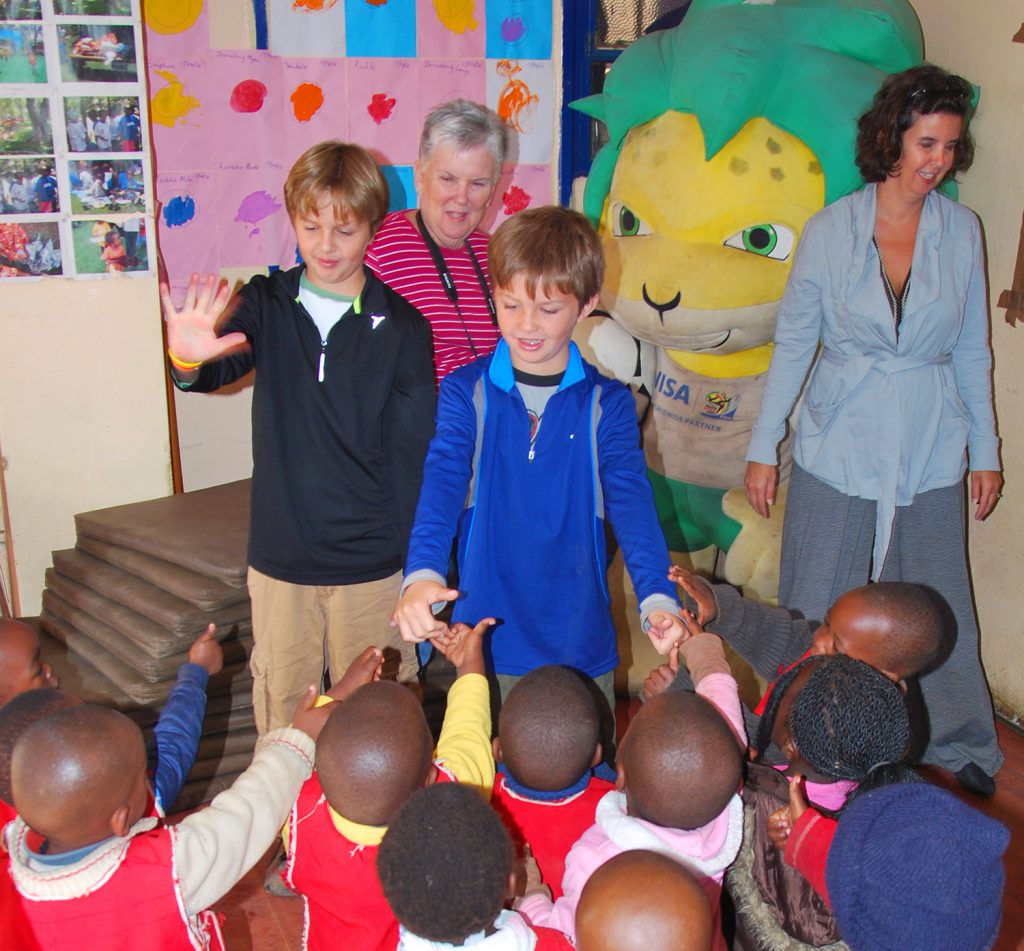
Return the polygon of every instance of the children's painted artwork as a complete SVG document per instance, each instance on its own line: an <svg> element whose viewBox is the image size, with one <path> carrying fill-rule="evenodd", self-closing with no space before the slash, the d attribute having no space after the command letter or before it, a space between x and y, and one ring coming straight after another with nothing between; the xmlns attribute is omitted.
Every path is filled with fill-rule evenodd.
<svg viewBox="0 0 1024 951"><path fill-rule="evenodd" d="M296 261L294 240L283 204L283 186L289 167L306 148L328 138L364 144L379 161L389 185L391 210L417 206L413 173L423 119L437 104L461 97L485 103L501 114L515 142L484 226L490 228L517 211L556 200L552 167L555 96L552 61L552 6L535 0L259 0L255 4L266 28L258 49L213 49L210 44L210 11L196 0L147 0L144 10L154 150L160 172L155 182L159 244L175 294L181 291L190 273L233 267L291 267Z"/></svg>
<svg viewBox="0 0 1024 951"><path fill-rule="evenodd" d="M146 253L147 216L151 208L148 104L140 78L139 51L143 49L139 0L53 0L49 3L0 0L0 226L3 230L0 278L53 276L90 277L152 270L152 256ZM81 236L94 230L104 232L97 243ZM171 0L161 8L165 14L181 3Z"/></svg>

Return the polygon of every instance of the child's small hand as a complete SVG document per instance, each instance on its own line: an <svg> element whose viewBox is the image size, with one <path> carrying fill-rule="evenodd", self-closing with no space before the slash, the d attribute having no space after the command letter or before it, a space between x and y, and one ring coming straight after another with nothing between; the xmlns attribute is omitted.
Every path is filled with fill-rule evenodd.
<svg viewBox="0 0 1024 951"><path fill-rule="evenodd" d="M317 689L315 685L311 684L296 708L292 721L292 727L305 733L315 741L328 717L335 708L335 702L316 707Z"/></svg>
<svg viewBox="0 0 1024 951"><path fill-rule="evenodd" d="M662 655L667 655L673 646L687 639L692 634L685 623L685 617L693 617L684 611L682 615L678 616L666 611L653 611L648 618L648 635L657 652Z"/></svg>
<svg viewBox="0 0 1024 951"><path fill-rule="evenodd" d="M775 811L768 818L768 833L771 840L777 848L784 848L792 829L800 818L809 807L803 787L805 777L799 776L788 777L790 801L788 806Z"/></svg>
<svg viewBox="0 0 1024 951"><path fill-rule="evenodd" d="M459 596L459 590L446 588L435 581L423 580L409 585L399 599L397 603L391 619L391 626L399 628L403 640L414 643L449 635L448 625L434 616L432 607L436 602L456 600Z"/></svg>
<svg viewBox="0 0 1024 951"><path fill-rule="evenodd" d="M379 647L371 646L366 648L355 658L341 677L332 684L326 695L334 700L339 702L343 701L357 689L366 684L380 680L384 662L384 653Z"/></svg>
<svg viewBox="0 0 1024 951"><path fill-rule="evenodd" d="M223 669L224 656L222 647L216 638L216 626L211 623L204 632L193 643L188 653L189 662L200 666L212 677Z"/></svg>
<svg viewBox="0 0 1024 951"><path fill-rule="evenodd" d="M546 894L549 899L551 898L550 888L543 882L541 872L530 847L526 843L521 854L517 855L514 869L515 889L515 898L521 898L534 893L540 892Z"/></svg>
<svg viewBox="0 0 1024 951"><path fill-rule="evenodd" d="M640 701L645 702L664 692L673 681L679 669L679 645L675 643L669 651L667 663L660 665L650 672L645 679L640 692Z"/></svg>
<svg viewBox="0 0 1024 951"><path fill-rule="evenodd" d="M160 294L166 325L168 350L182 361L200 363L223 356L230 350L248 344L245 334L236 332L217 337L217 328L229 314L228 303L231 296L231 286L225 281L220 281L217 275L210 273L200 287L200 274L192 273L182 309L178 310L174 307L168 284L160 283Z"/></svg>
<svg viewBox="0 0 1024 951"><path fill-rule="evenodd" d="M496 624L496 619L489 617L481 620L473 627L461 622L453 624L447 634L430 639L431 643L455 665L458 676L473 673L485 674L485 670L482 643L488 629Z"/></svg>
<svg viewBox="0 0 1024 951"><path fill-rule="evenodd" d="M697 619L702 626L711 623L717 616L717 602L713 591L709 583L698 575L680 566L672 565L669 571L669 580L683 588L684 592L697 604Z"/></svg>

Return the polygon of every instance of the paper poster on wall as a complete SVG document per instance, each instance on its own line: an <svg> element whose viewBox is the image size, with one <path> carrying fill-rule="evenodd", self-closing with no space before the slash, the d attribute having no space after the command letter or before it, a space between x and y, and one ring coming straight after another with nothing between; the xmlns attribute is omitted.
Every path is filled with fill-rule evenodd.
<svg viewBox="0 0 1024 951"><path fill-rule="evenodd" d="M345 5L335 0L268 0L266 7L268 21L269 47L271 53L278 56L339 57L345 55Z"/></svg>
<svg viewBox="0 0 1024 951"><path fill-rule="evenodd" d="M420 84L416 60L411 59L383 60L371 58L349 58L347 62L347 97L350 120L349 129L350 138L372 151L380 160L388 164L412 164L417 152Z"/></svg>
<svg viewBox="0 0 1024 951"><path fill-rule="evenodd" d="M286 173L297 158L309 147L326 139L349 139L350 109L346 99L346 61L342 59L284 59L280 59L283 71L282 93L284 104L280 117L279 137L273 152Z"/></svg>
<svg viewBox="0 0 1024 951"><path fill-rule="evenodd" d="M421 0L416 6L418 46L419 50L439 59L480 59L485 56L486 40L483 15L483 0Z"/></svg>
<svg viewBox="0 0 1024 951"><path fill-rule="evenodd" d="M153 58L149 64L150 113L154 145L163 169L189 168L194 165L196 156L208 154L210 147L210 136L215 134L218 111L216 105L218 85L217 76L208 66L208 56L195 56L182 59Z"/></svg>
<svg viewBox="0 0 1024 951"><path fill-rule="evenodd" d="M160 250L168 269L167 277L172 286L186 286L191 273L206 274L217 270L217 220L220 209L217 201L214 175L212 171L157 173L156 188L160 195L160 201L156 217Z"/></svg>
<svg viewBox="0 0 1024 951"><path fill-rule="evenodd" d="M529 164L546 164L550 162L553 148L553 80L549 61L502 60L487 60L487 100L513 133L517 144L517 162Z"/></svg>
<svg viewBox="0 0 1024 951"><path fill-rule="evenodd" d="M47 82L47 77L42 26L38 24L3 22L0 25L0 84L34 84Z"/></svg>
<svg viewBox="0 0 1024 951"><path fill-rule="evenodd" d="M63 274L62 256L59 230L56 222L12 222L0 221L0 278L55 276Z"/></svg>
<svg viewBox="0 0 1024 951"><path fill-rule="evenodd" d="M493 227L497 227L502 221L514 214L531 207L543 206L552 202L552 184L551 167L547 165L518 164L511 167L511 172L500 181L496 191L496 195L493 205L496 212L493 219Z"/></svg>
<svg viewBox="0 0 1024 951"><path fill-rule="evenodd" d="M61 77L64 82L94 82L111 83L138 82L137 54L134 27L130 24L115 25L104 23L83 22L79 23L58 23L57 30L61 68Z"/></svg>
<svg viewBox="0 0 1024 951"><path fill-rule="evenodd" d="M416 28L417 24L415 0L386 0L382 3L377 0L345 0L346 34L346 55L352 57L386 57L409 58L417 56L417 43Z"/></svg>
<svg viewBox="0 0 1024 951"><path fill-rule="evenodd" d="M486 55L488 59L550 59L552 52L552 5L549 0L486 0Z"/></svg>
<svg viewBox="0 0 1024 951"><path fill-rule="evenodd" d="M281 87L282 61L263 51L218 51L211 52L207 60L208 68L203 93L204 105L199 111L202 115L202 128L206 136L202 149L211 164L214 158L235 160L275 154L279 150L282 133L279 118L285 102ZM185 161L194 164L178 164L175 169L194 167L196 152L185 155Z"/></svg>
<svg viewBox="0 0 1024 951"><path fill-rule="evenodd" d="M242 163L220 163L213 168L217 183L214 214L217 221L218 263L225 266L243 266L255 261L276 262L293 256L294 236L284 205L283 186L286 170L280 167L271 167L265 162L251 161Z"/></svg>
<svg viewBox="0 0 1024 951"><path fill-rule="evenodd" d="M72 223L72 238L77 274L117 274L122 272L145 271L149 269L146 221L144 215L118 220L77 220Z"/></svg>
<svg viewBox="0 0 1024 951"><path fill-rule="evenodd" d="M429 60L419 60L420 90L419 96L420 121L417 125L422 126L422 119L436 106L442 103L461 98L476 102L487 102L487 83L485 60Z"/></svg>

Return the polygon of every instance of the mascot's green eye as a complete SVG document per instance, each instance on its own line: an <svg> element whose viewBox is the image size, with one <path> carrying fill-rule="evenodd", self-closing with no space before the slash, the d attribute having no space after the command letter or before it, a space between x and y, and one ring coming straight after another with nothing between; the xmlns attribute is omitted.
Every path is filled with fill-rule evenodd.
<svg viewBox="0 0 1024 951"><path fill-rule="evenodd" d="M725 246L781 261L787 260L792 250L794 241L793 233L786 225L762 223L744 229L734 234L724 241Z"/></svg>
<svg viewBox="0 0 1024 951"><path fill-rule="evenodd" d="M614 237L627 237L648 235L652 234L651 228L632 212L625 204L615 203L611 210L611 229Z"/></svg>

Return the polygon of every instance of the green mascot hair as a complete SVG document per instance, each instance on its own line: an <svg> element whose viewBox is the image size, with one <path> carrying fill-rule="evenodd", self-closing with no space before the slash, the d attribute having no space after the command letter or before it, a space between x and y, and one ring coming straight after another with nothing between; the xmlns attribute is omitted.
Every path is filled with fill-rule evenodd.
<svg viewBox="0 0 1024 951"><path fill-rule="evenodd" d="M624 139L630 130L671 110L695 115L704 134L706 159L712 158L751 118L762 117L804 142L815 153L824 171L826 204L856 189L863 183L854 161L857 118L868 106L885 76L921 63L924 43L917 17L906 0L694 0L679 27L642 37L624 51L608 74L603 93L572 102L570 106L607 124L610 140L595 156L584 193L584 211L595 225L599 221Z"/></svg>

